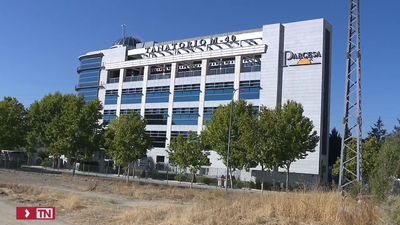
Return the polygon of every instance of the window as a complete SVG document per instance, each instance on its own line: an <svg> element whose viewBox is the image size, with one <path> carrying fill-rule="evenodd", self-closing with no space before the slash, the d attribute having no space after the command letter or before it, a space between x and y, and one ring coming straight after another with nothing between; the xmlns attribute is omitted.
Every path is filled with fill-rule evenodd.
<svg viewBox="0 0 400 225"><path fill-rule="evenodd" d="M259 99L260 95L260 80L249 80L245 81L240 81L240 87L239 98L242 99Z"/></svg>
<svg viewBox="0 0 400 225"><path fill-rule="evenodd" d="M213 111L218 109L218 107L206 107L204 108L203 117L203 125L205 125L206 121L209 121L213 113Z"/></svg>
<svg viewBox="0 0 400 225"><path fill-rule="evenodd" d="M139 115L141 111L141 109L121 109L120 115L121 113L121 115L126 114L131 114L132 111L137 112Z"/></svg>
<svg viewBox="0 0 400 225"><path fill-rule="evenodd" d="M165 148L166 142L166 131L146 131L146 134L149 135L152 140L153 140L152 145L153 147L164 148Z"/></svg>
<svg viewBox="0 0 400 225"><path fill-rule="evenodd" d="M225 59L220 59L210 63L209 65L209 69L207 73L207 75L216 75L229 74L233 74L235 71L235 58L229 58Z"/></svg>
<svg viewBox="0 0 400 225"><path fill-rule="evenodd" d="M156 87L148 87L147 89L146 98L146 102L149 103L156 103L169 102L169 94L170 94L169 90L169 86L160 86Z"/></svg>
<svg viewBox="0 0 400 225"><path fill-rule="evenodd" d="M172 125L196 125L198 124L198 120L199 112L198 108L174 108L173 110L172 121Z"/></svg>
<svg viewBox="0 0 400 225"><path fill-rule="evenodd" d="M133 88L131 89L123 89L122 91L121 104L140 104L142 100L142 88Z"/></svg>
<svg viewBox="0 0 400 225"><path fill-rule="evenodd" d="M234 84L234 82L222 82L218 83L207 83L205 89L206 89L205 94L205 101L210 101L227 100L231 100L233 96Z"/></svg>
<svg viewBox="0 0 400 225"><path fill-rule="evenodd" d="M87 88L85 89L80 89L78 92L78 96L79 96L83 95L85 99L87 102L90 101L95 100L97 99L98 89L96 88Z"/></svg>
<svg viewBox="0 0 400 225"><path fill-rule="evenodd" d="M101 67L101 57L97 57L95 58L85 58L81 59L81 64L78 68L78 70L84 70L88 69L97 68Z"/></svg>
<svg viewBox="0 0 400 225"><path fill-rule="evenodd" d="M171 140L179 136L180 135L184 136L185 138L187 137L189 132L187 131L171 131Z"/></svg>
<svg viewBox="0 0 400 225"><path fill-rule="evenodd" d="M118 94L118 90L114 89L116 90L106 90L105 99L105 104L108 105L113 104L117 104Z"/></svg>
<svg viewBox="0 0 400 225"><path fill-rule="evenodd" d="M261 55L255 55L257 56L253 56L250 58L244 59L242 64L241 71L242 72L256 72L261 71Z"/></svg>
<svg viewBox="0 0 400 225"><path fill-rule="evenodd" d="M200 84L190 84L186 85L179 85L175 86L174 98L174 102L178 102L195 101L199 101L200 88Z"/></svg>
<svg viewBox="0 0 400 225"><path fill-rule="evenodd" d="M149 125L165 125L167 124L168 112L168 108L157 108L153 109L145 109L145 114L144 116L147 121Z"/></svg>
<svg viewBox="0 0 400 225"><path fill-rule="evenodd" d="M109 123L110 122L116 118L116 110L104 110L103 117L103 121L105 121Z"/></svg>

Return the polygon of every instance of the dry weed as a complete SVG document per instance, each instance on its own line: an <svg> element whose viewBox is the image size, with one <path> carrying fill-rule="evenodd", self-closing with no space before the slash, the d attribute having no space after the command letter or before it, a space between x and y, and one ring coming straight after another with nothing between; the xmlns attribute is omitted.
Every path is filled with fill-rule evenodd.
<svg viewBox="0 0 400 225"><path fill-rule="evenodd" d="M288 193L267 193L263 195L251 194L236 194L225 196L215 191L216 196L208 199L201 195L203 199L197 200L195 204L183 208L173 207L154 207L150 208L140 207L136 207L128 210L119 217L119 224L213 224L319 224L333 224L337 225L358 224L364 225L381 223L379 211L374 207L372 203L366 202L359 204L355 201L347 201L342 203L336 192L328 193Z"/></svg>
<svg viewBox="0 0 400 225"><path fill-rule="evenodd" d="M74 195L71 196L67 198L64 198L59 200L58 203L61 207L67 210L75 210L79 209L84 208L83 202L81 198L78 197L80 196Z"/></svg>

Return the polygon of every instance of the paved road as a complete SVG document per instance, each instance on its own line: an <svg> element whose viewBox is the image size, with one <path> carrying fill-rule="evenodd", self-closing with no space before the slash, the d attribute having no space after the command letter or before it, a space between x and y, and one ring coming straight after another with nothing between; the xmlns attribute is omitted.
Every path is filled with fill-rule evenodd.
<svg viewBox="0 0 400 225"><path fill-rule="evenodd" d="M56 220L47 221L41 220L16 220L16 207L10 202L4 198L3 198L1 199L0 200L0 225L44 225L48 224L57 225L65 225L69 224L57 219L57 217L56 216Z"/></svg>

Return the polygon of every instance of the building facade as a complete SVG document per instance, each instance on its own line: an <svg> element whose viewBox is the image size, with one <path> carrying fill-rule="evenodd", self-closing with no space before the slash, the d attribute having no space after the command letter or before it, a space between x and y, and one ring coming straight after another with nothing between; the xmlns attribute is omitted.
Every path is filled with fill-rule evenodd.
<svg viewBox="0 0 400 225"><path fill-rule="evenodd" d="M228 104L231 100L244 99L252 103L257 108L261 106L273 107L289 99L297 101L303 104L305 115L312 120L320 137L320 141L315 152L309 154L306 159L295 162L291 167L291 172L311 177L318 176L327 172L329 121L330 113L331 47L332 27L325 19L318 19L291 23L266 25L258 29L221 34L161 43L153 42L144 42L134 37L125 37L118 40L108 49L88 53L79 57L81 63L78 68L79 84L75 87L79 95L83 94L86 100L100 99L104 106L103 113L104 119L109 121L120 115L135 111L148 120L147 132L153 139L153 149L147 154L157 163L168 163L168 155L166 149L172 139L181 134L186 135L190 130L200 132L204 127L204 122L210 118L213 110L221 104ZM212 152L210 156L211 168L222 168L218 173L223 174L224 165L216 153ZM241 172L240 178L248 180L252 173ZM233 93L235 89L245 90Z"/></svg>

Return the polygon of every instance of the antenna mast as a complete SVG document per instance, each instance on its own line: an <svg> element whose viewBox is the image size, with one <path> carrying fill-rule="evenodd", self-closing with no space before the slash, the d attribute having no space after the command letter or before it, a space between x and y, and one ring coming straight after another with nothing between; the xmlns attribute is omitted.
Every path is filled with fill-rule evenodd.
<svg viewBox="0 0 400 225"><path fill-rule="evenodd" d="M121 24L122 30L122 35L124 42L122 43L125 43L125 26L126 26L124 23L122 26Z"/></svg>
<svg viewBox="0 0 400 225"><path fill-rule="evenodd" d="M362 124L361 91L361 63L360 40L360 0L350 0L349 30L348 37L347 62L347 66L345 90L345 102L343 122L343 134L341 150L340 172L339 179L339 190L342 194L346 192L348 186L354 183L362 184ZM351 140L356 141L356 146L348 146Z"/></svg>

